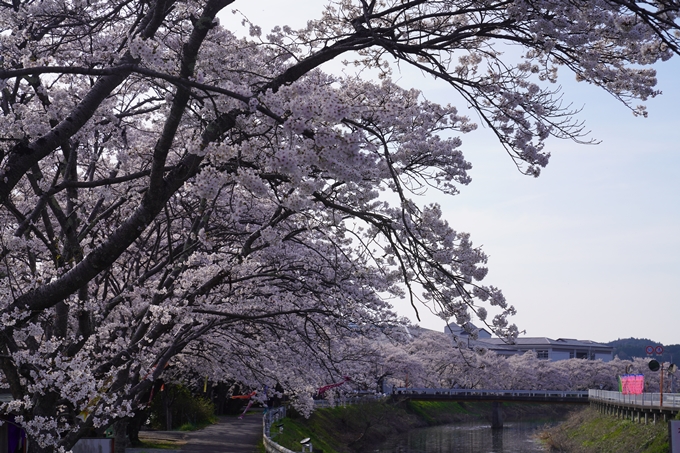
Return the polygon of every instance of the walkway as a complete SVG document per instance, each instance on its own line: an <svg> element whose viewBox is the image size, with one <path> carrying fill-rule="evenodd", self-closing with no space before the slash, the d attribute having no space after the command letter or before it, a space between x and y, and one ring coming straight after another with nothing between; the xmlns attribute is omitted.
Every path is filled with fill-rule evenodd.
<svg viewBox="0 0 680 453"><path fill-rule="evenodd" d="M242 420L235 417L220 417L219 422L202 430L190 432L186 444L181 448L181 453L255 453L257 450L256 446L262 437L262 411L248 413Z"/></svg>
<svg viewBox="0 0 680 453"><path fill-rule="evenodd" d="M145 440L155 439L185 441L180 450L162 450L143 448L127 448L125 453L256 453L258 444L262 438L262 411L255 411L247 414L241 421L235 417L219 417L218 423L209 426L202 430L190 432L144 431L140 432L140 437Z"/></svg>

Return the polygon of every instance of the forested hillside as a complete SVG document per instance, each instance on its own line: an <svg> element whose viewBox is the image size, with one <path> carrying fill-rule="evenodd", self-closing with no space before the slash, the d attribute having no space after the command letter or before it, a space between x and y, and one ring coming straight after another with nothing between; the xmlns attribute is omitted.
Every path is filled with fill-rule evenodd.
<svg viewBox="0 0 680 453"><path fill-rule="evenodd" d="M650 345L655 346L662 344L648 339L640 338L628 338L626 339L620 339L606 343L614 348L613 354L623 360L629 360L635 357L639 357L643 358L647 356L645 348ZM674 344L672 345L662 345L664 349L664 353L660 356L652 355L653 358L667 362L677 363L680 362L680 344Z"/></svg>

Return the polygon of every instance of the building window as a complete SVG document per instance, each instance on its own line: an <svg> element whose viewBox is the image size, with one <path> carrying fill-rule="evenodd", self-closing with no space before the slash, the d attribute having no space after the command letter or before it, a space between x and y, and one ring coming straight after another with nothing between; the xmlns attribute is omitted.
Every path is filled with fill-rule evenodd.
<svg viewBox="0 0 680 453"><path fill-rule="evenodd" d="M547 350L537 350L537 358L546 360L549 359L549 351Z"/></svg>
<svg viewBox="0 0 680 453"><path fill-rule="evenodd" d="M582 351L577 351L576 354L576 358L579 359L587 359L588 357L588 352Z"/></svg>

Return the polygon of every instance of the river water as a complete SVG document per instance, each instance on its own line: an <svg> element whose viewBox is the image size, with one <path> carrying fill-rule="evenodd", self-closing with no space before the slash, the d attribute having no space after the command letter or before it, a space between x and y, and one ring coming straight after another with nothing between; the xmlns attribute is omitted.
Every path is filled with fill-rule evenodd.
<svg viewBox="0 0 680 453"><path fill-rule="evenodd" d="M503 429L492 429L489 424L471 423L460 423L412 430L386 443L375 453L524 453L543 452L547 451L534 436L547 426L543 423L515 422L517 423L505 423Z"/></svg>

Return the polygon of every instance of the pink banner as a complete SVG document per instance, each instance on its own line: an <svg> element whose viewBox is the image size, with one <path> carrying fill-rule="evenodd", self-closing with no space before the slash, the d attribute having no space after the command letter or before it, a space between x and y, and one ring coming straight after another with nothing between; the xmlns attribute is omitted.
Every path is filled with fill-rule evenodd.
<svg viewBox="0 0 680 453"><path fill-rule="evenodd" d="M251 399L241 415L237 418L239 419L243 419L243 418L246 414L246 413L250 408L254 402L255 401Z"/></svg>
<svg viewBox="0 0 680 453"><path fill-rule="evenodd" d="M352 380L347 376L345 376L343 381L328 385L320 387L318 390L318 395L322 395L327 391L329 390L340 386L346 382Z"/></svg>
<svg viewBox="0 0 680 453"><path fill-rule="evenodd" d="M621 388L621 393L624 394L635 395L642 394L644 390L644 375L639 374L637 375L626 375L620 376Z"/></svg>

